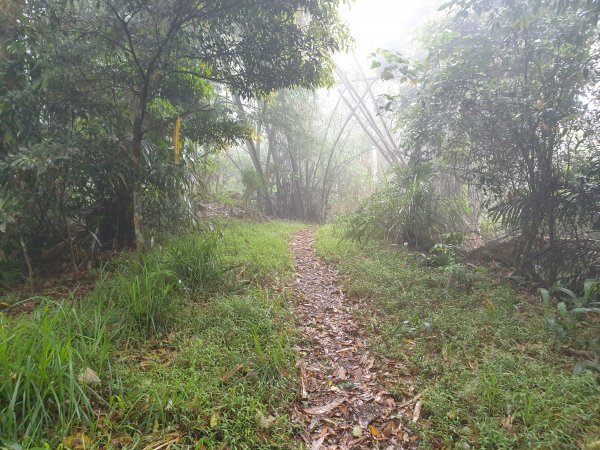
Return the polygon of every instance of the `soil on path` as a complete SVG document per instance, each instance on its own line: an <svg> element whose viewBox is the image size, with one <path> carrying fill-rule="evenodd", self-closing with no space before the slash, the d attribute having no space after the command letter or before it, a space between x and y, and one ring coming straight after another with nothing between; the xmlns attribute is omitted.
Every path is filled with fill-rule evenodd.
<svg viewBox="0 0 600 450"><path fill-rule="evenodd" d="M293 406L292 414L293 420L301 425L304 431L300 434L309 449L403 449L416 448L419 439L410 429L410 423L419 420L421 407L417 397L406 399L395 399L385 387L390 385L402 370L401 364L371 353L367 348L365 333L353 311L360 306L345 295L340 286L339 276L318 257L313 249L314 235L313 230L304 230L295 235L291 245L297 272L294 290L296 299L295 314L300 325L303 339L302 347L298 348L298 365L301 376L301 400Z"/></svg>

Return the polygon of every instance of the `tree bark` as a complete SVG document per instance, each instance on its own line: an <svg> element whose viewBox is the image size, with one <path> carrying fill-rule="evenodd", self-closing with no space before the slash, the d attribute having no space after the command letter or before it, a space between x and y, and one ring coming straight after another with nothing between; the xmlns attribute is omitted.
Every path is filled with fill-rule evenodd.
<svg viewBox="0 0 600 450"><path fill-rule="evenodd" d="M145 245L145 240L143 230L143 214L142 191L143 163L142 154L143 134L143 125L148 101L149 91L149 86L147 80L143 86L134 106L135 110L134 116L131 148L132 152L133 184L133 224L135 239L136 249L138 253L142 251Z"/></svg>
<svg viewBox="0 0 600 450"><path fill-rule="evenodd" d="M6 73L0 83L0 96L14 88L15 84L15 78L5 71L4 67L9 61L10 57L8 47L17 37L19 19L23 14L25 4L25 0L0 0L0 72ZM0 132L0 153L1 153L5 142L4 135Z"/></svg>

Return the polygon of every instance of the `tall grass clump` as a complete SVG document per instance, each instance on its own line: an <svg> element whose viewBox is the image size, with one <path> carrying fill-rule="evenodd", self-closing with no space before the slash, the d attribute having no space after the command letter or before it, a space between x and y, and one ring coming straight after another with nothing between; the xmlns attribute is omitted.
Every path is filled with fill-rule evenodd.
<svg viewBox="0 0 600 450"><path fill-rule="evenodd" d="M195 293L206 292L224 283L229 269L224 264L219 249L219 235L213 231L200 236L192 235L171 240L165 246L164 251L165 265L173 274L176 278L177 284L187 292Z"/></svg>
<svg viewBox="0 0 600 450"><path fill-rule="evenodd" d="M175 289L176 283L174 273L161 266L157 257L153 255L132 261L130 274L125 272L114 278L111 283L110 297L122 314L121 319L129 326L148 333L162 331L170 327L176 319L177 309L179 302L179 297Z"/></svg>
<svg viewBox="0 0 600 450"><path fill-rule="evenodd" d="M110 341L104 321L99 311L83 314L63 304L47 302L31 316L9 319L0 314L0 445L7 446L19 441L25 448L37 442L44 436L57 436L80 423L89 423L92 419L93 389L98 387L83 375L85 370L91 369L102 378L110 369L109 361Z"/></svg>
<svg viewBox="0 0 600 450"><path fill-rule="evenodd" d="M213 231L198 235L191 235L169 239L164 245L142 256L133 256L118 262L113 273L108 273L95 289L102 304L115 306L120 315L116 318L128 328L133 328L143 332L152 333L163 331L171 327L177 319L177 313L184 299L204 294L227 284L227 277L230 271L223 262L219 246L219 235Z"/></svg>
<svg viewBox="0 0 600 450"><path fill-rule="evenodd" d="M444 242L444 236L451 233L459 233L465 230L465 216L467 212L467 201L460 188L444 186L444 175L431 163L422 163L407 167L395 167L391 176L378 191L365 201L357 211L346 218L346 236L354 241L363 242L370 240L378 240L397 245L406 245L415 249L430 249L434 244Z"/></svg>

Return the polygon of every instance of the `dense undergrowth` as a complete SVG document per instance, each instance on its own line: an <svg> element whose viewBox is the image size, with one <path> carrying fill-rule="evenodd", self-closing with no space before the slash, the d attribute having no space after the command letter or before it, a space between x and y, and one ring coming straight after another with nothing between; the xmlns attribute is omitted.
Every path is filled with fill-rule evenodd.
<svg viewBox="0 0 600 450"><path fill-rule="evenodd" d="M221 230L174 238L140 258L127 255L111 262L101 274L94 290L86 298L36 299L40 304L33 314L11 317L0 314L0 445L12 448L159 448L170 443L170 448L282 448L288 446L291 427L285 410L295 390L289 388L293 377L293 353L290 348L294 333L290 328L283 286L294 267L288 249L288 236L298 225L281 223L255 224L228 222Z"/></svg>
<svg viewBox="0 0 600 450"><path fill-rule="evenodd" d="M406 363L406 384L397 384L391 387L400 399L411 392L411 380L416 379L415 391L422 394L424 419L419 422L425 448L580 448L600 440L600 386L594 372L574 370L578 359L564 354L588 351L598 333L598 323L576 324L560 336L548 325L541 301L533 295L518 292L509 284L491 277L484 268L469 268L462 266L429 268L420 263L420 259L403 250L391 250L374 243L362 246L340 238L339 230L332 226L320 228L316 246L319 254L338 265L344 277L345 287L351 295L369 299L366 309L361 312L372 333L372 345L382 353Z"/></svg>

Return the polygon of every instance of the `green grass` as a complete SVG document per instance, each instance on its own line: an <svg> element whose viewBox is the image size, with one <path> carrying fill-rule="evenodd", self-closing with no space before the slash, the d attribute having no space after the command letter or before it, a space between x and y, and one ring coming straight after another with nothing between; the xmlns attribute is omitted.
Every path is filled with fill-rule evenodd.
<svg viewBox="0 0 600 450"><path fill-rule="evenodd" d="M406 370L390 387L400 400L409 391L412 377L416 379L416 391L423 393L423 421L419 424L424 448L579 448L600 438L600 387L592 371L573 375L574 359L561 356L560 345L573 345L582 338L561 342L547 325L541 302L534 296L517 293L510 285L490 277L483 268L454 270L421 267L416 258L403 250L395 251L372 244L361 247L351 242L341 241L333 225L319 229L316 249L322 256L338 265L344 277L345 287L351 295L370 299L367 308L359 313L373 334L372 345L379 352L406 362Z"/></svg>
<svg viewBox="0 0 600 450"><path fill-rule="evenodd" d="M271 222L259 224L251 224L243 222L228 222L228 226L223 229L222 249L224 257L224 263L229 267L239 266L236 275L237 281L246 284L253 284L258 280L274 282L282 281L293 273L294 265L289 252L289 238L290 234L301 229L303 225L290 222Z"/></svg>
<svg viewBox="0 0 600 450"><path fill-rule="evenodd" d="M292 428L287 412L294 393L295 372L292 347L295 336L284 287L294 269L288 247L289 235L301 226L287 223L252 224L228 221L216 231L170 239L141 258L126 255L111 262L98 281L95 290L84 299L43 300L34 314L12 318L0 315L0 445L27 448L46 445L50 448L82 448L77 442L86 439L86 448L143 448L171 442L171 448L290 448ZM98 385L81 378L87 368L93 370L102 382Z"/></svg>
<svg viewBox="0 0 600 450"><path fill-rule="evenodd" d="M12 320L0 317L0 435L5 445L21 438L24 446L28 446L49 429L68 429L79 422L92 420L96 394L86 383L79 380L82 370L91 366L101 376L110 375L110 339L105 321L98 309L84 317L68 306L47 300L31 317Z"/></svg>

